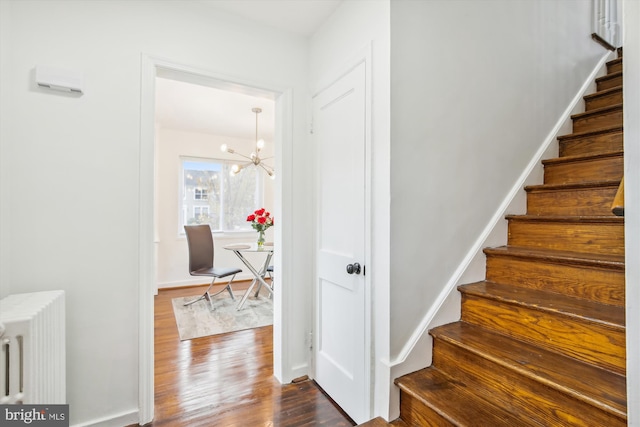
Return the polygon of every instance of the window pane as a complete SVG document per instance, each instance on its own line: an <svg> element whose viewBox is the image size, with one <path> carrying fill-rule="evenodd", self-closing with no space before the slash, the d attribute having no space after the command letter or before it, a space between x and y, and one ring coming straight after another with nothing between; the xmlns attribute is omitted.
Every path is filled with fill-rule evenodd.
<svg viewBox="0 0 640 427"><path fill-rule="evenodd" d="M235 176L231 176L227 171L231 169L229 164L224 174L227 185L227 190L224 194L224 224L225 230L252 230L251 226L246 220L247 216L260 207L261 201L258 196L260 192L258 187L260 178L258 174L260 172L257 167L250 166L243 169Z"/></svg>
<svg viewBox="0 0 640 427"><path fill-rule="evenodd" d="M202 161L191 161L183 160L183 190L186 196L187 207L183 212L186 212L186 216L182 220L183 224L210 224L212 230L221 230L220 218L220 208L221 204L220 197L221 176L222 166L218 163Z"/></svg>
<svg viewBox="0 0 640 427"><path fill-rule="evenodd" d="M180 211L181 217L181 224L180 228L182 233L182 225L191 224L210 224L213 231L235 231L252 230L250 225L246 220L247 216L262 206L262 178L258 169L251 166L245 168L235 176L230 176L231 162L211 159L186 159L182 159L183 172L182 199Z"/></svg>

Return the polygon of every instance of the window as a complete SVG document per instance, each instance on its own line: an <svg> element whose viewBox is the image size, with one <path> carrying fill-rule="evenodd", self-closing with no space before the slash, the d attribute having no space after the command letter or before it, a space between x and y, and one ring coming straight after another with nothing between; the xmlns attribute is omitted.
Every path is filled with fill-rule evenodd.
<svg viewBox="0 0 640 427"><path fill-rule="evenodd" d="M207 189L202 189L196 188L194 191L194 200L208 200L208 198Z"/></svg>
<svg viewBox="0 0 640 427"><path fill-rule="evenodd" d="M258 207L262 206L262 177L257 169L253 167L244 168L240 173L234 176L230 176L231 162L217 159L198 159L181 157L182 168L180 189L183 194L179 197L181 201L179 209L180 215L180 231L183 232L183 225L196 224L209 224L214 231L228 232L233 231L248 231L252 230L250 225L245 218Z"/></svg>

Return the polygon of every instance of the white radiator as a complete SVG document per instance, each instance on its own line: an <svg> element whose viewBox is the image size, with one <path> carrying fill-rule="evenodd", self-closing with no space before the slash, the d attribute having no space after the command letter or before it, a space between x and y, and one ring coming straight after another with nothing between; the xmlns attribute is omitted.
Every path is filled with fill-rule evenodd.
<svg viewBox="0 0 640 427"><path fill-rule="evenodd" d="M48 291L10 295L0 300L0 404L66 404L65 312L65 299L64 291Z"/></svg>

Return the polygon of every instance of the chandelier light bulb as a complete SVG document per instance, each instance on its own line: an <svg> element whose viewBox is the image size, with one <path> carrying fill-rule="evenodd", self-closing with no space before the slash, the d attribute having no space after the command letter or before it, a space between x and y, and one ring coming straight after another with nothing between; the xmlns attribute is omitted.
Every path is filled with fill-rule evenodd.
<svg viewBox="0 0 640 427"><path fill-rule="evenodd" d="M227 152L228 147L227 144L223 144L220 146L220 150L223 152Z"/></svg>
<svg viewBox="0 0 640 427"><path fill-rule="evenodd" d="M233 175L237 174L240 170L240 168L237 164L233 164L231 168L231 171Z"/></svg>
<svg viewBox="0 0 640 427"><path fill-rule="evenodd" d="M264 148L265 143L264 139L259 139L256 144L257 148L260 149Z"/></svg>

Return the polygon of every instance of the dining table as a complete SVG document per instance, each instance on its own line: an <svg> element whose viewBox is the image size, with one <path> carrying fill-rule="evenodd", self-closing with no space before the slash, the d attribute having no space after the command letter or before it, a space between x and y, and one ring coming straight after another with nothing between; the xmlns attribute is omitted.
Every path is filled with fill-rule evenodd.
<svg viewBox="0 0 640 427"><path fill-rule="evenodd" d="M266 242L263 246L256 243L245 243L233 244L224 246L224 249L234 252L235 254L253 275L254 277L249 287L248 287L236 309L241 310L249 296L257 286L255 290L255 298L263 287L269 292L269 296L273 297L273 289L271 285L265 281L267 270L270 265L274 250L273 242ZM265 254L264 261L260 266L256 267L245 255L252 253Z"/></svg>

